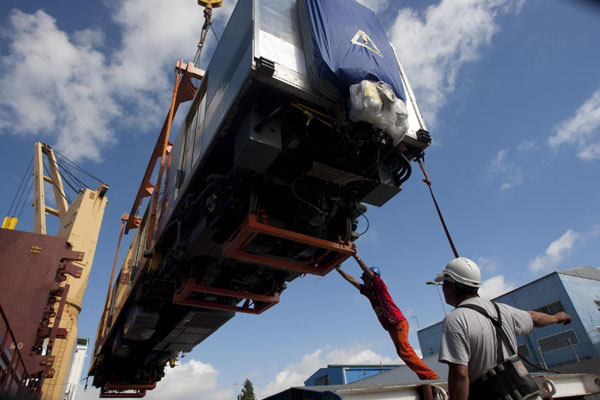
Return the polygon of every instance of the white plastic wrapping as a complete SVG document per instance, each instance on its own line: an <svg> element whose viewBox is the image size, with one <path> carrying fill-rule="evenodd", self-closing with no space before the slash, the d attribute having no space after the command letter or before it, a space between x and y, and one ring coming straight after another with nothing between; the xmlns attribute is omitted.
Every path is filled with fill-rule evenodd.
<svg viewBox="0 0 600 400"><path fill-rule="evenodd" d="M386 132L392 137L394 146L400 142L406 133L408 128L407 119L408 112L405 103L395 95L391 87L383 81L375 82L364 80L359 83L350 86L350 119L355 122L364 121Z"/></svg>

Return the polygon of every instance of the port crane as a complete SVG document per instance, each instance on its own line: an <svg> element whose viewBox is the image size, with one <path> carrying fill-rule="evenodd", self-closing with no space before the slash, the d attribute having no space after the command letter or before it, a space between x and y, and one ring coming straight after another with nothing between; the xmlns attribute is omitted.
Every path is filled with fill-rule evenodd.
<svg viewBox="0 0 600 400"><path fill-rule="evenodd" d="M2 311L2 323L0 327L1 346L6 352L1 355L6 358L0 378L0 394L12 398L61 399L64 393L65 380L69 371L78 331L77 322L93 261L99 232L107 202L108 186L100 181L96 190L80 187L74 199L70 200L63 182L72 181L74 176L69 169L75 169L76 165L62 155L59 160L54 149L46 143L39 142L34 145L33 170L33 233L16 230L19 218L15 215L6 217L0 230L0 253L3 261L0 271L0 304ZM46 215L58 217L58 230L54 236L47 232ZM52 186L56 208L50 206L44 186L45 182ZM22 189L26 199L26 183Z"/></svg>

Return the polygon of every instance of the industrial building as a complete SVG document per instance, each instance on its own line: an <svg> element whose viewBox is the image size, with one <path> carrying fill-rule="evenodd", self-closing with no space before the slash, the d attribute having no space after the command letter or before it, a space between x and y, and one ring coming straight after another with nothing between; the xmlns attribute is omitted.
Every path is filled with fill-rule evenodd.
<svg viewBox="0 0 600 400"><path fill-rule="evenodd" d="M348 365L341 364L337 365L329 365L325 368L320 368L304 382L305 386L340 385L342 385L354 382L358 380L373 376L392 369L402 366L404 364L366 364L362 365L358 364L354 365Z"/></svg>

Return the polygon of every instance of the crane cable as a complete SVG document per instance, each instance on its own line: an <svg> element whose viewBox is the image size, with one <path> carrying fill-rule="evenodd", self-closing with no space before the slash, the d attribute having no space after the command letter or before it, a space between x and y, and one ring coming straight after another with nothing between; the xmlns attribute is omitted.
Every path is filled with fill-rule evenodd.
<svg viewBox="0 0 600 400"><path fill-rule="evenodd" d="M204 11L204 15L205 21L203 26L199 42L197 46L197 51L194 57L193 61L194 65L198 65L200 61L200 57L202 52L205 40L208 32L211 28L214 35L218 43L218 38L215 31L212 27L212 7L205 7Z"/></svg>
<svg viewBox="0 0 600 400"><path fill-rule="evenodd" d="M422 155L417 156L416 160L424 175L423 181L428 187L432 197L435 206L439 217L448 240L454 254L457 259L459 256L450 234L437 201L433 192L432 188L432 184L429 178L426 170L423 163L424 161L424 153L420 154Z"/></svg>
<svg viewBox="0 0 600 400"><path fill-rule="evenodd" d="M28 165L26 168L17 190L10 205L7 215L13 217L17 214L21 201L26 202L27 199L22 200L24 194L27 193L26 189L28 185L27 175L32 171L33 155ZM31 175L29 175L29 176L31 180ZM14 210L12 209L14 205Z"/></svg>

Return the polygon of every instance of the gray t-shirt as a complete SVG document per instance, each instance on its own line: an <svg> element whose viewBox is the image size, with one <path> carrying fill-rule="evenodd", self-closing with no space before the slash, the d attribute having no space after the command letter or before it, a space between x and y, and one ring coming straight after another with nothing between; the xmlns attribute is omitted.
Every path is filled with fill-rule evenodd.
<svg viewBox="0 0 600 400"><path fill-rule="evenodd" d="M474 380L496 365L496 357L497 347L496 332L491 321L486 317L474 310L465 308L456 308L443 320L443 330L439 358L439 362L450 363L468 366L470 382ZM502 325L515 351L517 347L516 335L529 334L533 329L533 322L529 313L498 302L502 315ZM461 305L468 304L473 304L484 308L492 318L497 318L497 313L492 302L477 297L462 301ZM505 357L511 356L505 345L503 349Z"/></svg>

